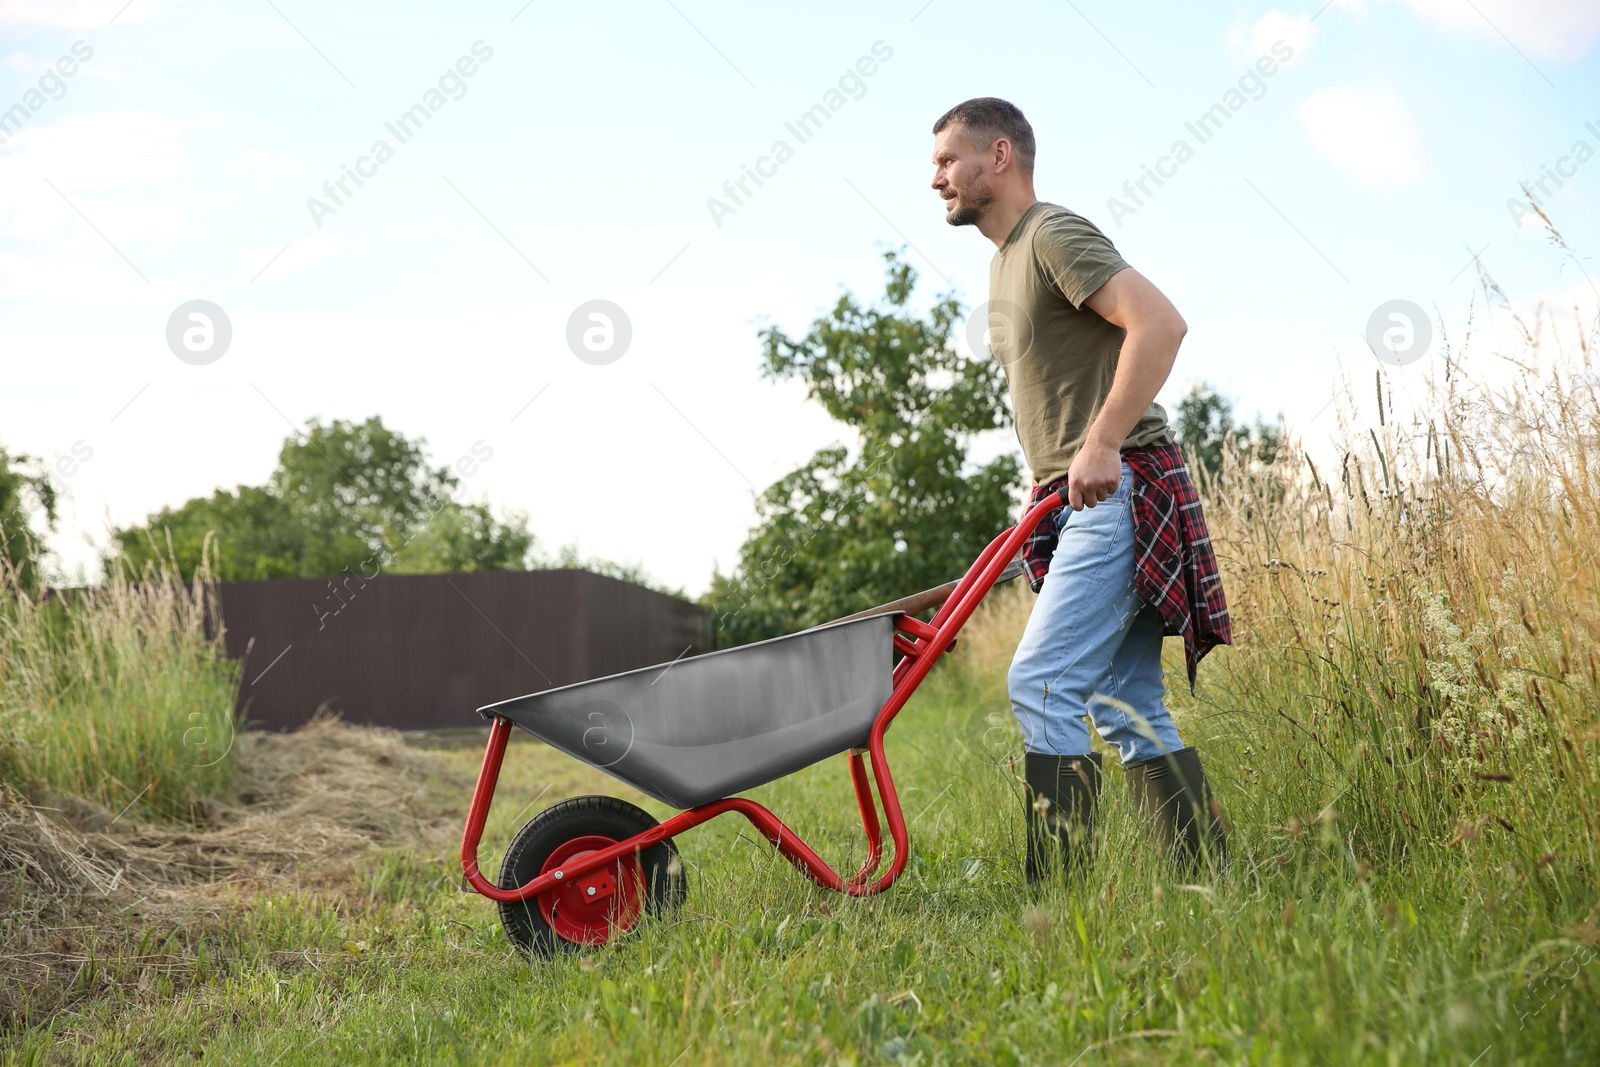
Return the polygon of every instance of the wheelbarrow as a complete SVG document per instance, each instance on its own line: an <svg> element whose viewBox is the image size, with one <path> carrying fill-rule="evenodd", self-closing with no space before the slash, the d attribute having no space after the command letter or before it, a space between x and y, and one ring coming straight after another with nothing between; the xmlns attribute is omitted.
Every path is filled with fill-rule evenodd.
<svg viewBox="0 0 1600 1067"><path fill-rule="evenodd" d="M1023 570L1016 556L1032 529L1067 500L1053 493L988 545L960 580L798 633L519 697L478 709L492 726L462 838L463 888L497 901L507 937L530 955L604 944L634 928L646 914L669 914L686 896L686 883L674 838L727 811L740 813L794 866L821 887L853 896L875 895L893 885L909 861L909 834L884 751L885 731L991 589ZM478 866L477 853L508 741L514 726L681 812L662 823L619 797L581 796L548 807L522 827L505 851L497 881L491 883ZM865 862L847 878L834 870L767 807L738 794L844 752L868 845ZM893 855L883 873L883 822L887 823ZM913 616L935 606L938 610L926 624Z"/></svg>

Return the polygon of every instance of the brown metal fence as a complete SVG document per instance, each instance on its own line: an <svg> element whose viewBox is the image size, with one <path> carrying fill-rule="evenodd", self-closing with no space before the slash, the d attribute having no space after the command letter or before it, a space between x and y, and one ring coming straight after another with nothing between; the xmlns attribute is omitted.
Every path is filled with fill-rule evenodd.
<svg viewBox="0 0 1600 1067"><path fill-rule="evenodd" d="M480 725L475 708L503 699L711 650L715 643L709 614L694 604L623 581L578 570L553 570L232 582L218 585L228 656L244 660L239 705L251 724L282 731L304 723L325 703L348 720L405 729L434 729Z"/></svg>

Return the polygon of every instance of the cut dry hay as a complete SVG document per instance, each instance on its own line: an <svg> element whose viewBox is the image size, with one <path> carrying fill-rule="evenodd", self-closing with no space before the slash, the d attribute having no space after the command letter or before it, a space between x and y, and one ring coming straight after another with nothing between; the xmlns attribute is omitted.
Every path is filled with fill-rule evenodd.
<svg viewBox="0 0 1600 1067"><path fill-rule="evenodd" d="M341 890L372 845L411 845L437 856L458 829L459 806L470 785L435 753L409 746L396 731L350 725L321 716L293 734L242 734L236 742L238 805L211 804L202 827L144 824L76 797L24 796L0 785L0 905L6 952L0 959L0 1032L59 1007L82 985L82 969L111 946L128 943L141 929L173 928L196 934L229 907L237 907L260 887Z"/></svg>

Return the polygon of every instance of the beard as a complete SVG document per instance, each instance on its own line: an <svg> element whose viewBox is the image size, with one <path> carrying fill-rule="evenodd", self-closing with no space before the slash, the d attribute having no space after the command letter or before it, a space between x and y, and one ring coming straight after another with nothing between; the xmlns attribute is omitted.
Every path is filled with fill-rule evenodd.
<svg viewBox="0 0 1600 1067"><path fill-rule="evenodd" d="M972 205L963 205L947 215L947 224L954 226L962 226L975 225L981 220L982 212L978 206Z"/></svg>
<svg viewBox="0 0 1600 1067"><path fill-rule="evenodd" d="M958 198L961 202L954 211L947 214L947 224L954 226L978 225L987 207L996 200L986 182L980 178L966 190L958 190Z"/></svg>

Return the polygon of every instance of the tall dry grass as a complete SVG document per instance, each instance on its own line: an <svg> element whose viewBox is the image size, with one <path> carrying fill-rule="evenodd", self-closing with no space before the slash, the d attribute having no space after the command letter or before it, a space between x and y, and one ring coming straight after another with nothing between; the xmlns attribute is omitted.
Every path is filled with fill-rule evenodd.
<svg viewBox="0 0 1600 1067"><path fill-rule="evenodd" d="M1269 465L1228 456L1220 477L1200 486L1233 617L1235 641L1202 664L1197 699L1185 692L1177 642L1168 642L1170 697L1190 738L1209 748L1236 801L1274 825L1300 827L1334 813L1346 848L1366 860L1408 860L1430 849L1472 850L1482 863L1515 862L1556 919L1592 923L1596 916L1560 904L1594 895L1567 893L1600 873L1600 396L1588 332L1553 349L1547 324L1508 312L1515 352L1509 357L1485 352L1491 342L1469 331L1459 351L1445 347L1431 377L1410 368L1377 367L1366 384L1348 386L1339 404L1340 445L1319 462L1291 444ZM1004 722L1004 670L1031 605L1032 595L1019 588L999 594L962 637L965 682L997 722Z"/></svg>
<svg viewBox="0 0 1600 1067"><path fill-rule="evenodd" d="M1405 422L1394 422L1391 374L1375 376L1376 426L1345 421L1346 445L1336 467L1323 470L1306 458L1258 471L1231 470L1232 485L1208 487L1211 518L1239 624L1239 642L1215 680L1213 704L1281 719L1302 773L1339 785L1340 802L1371 846L1402 855L1418 837L1465 840L1489 829L1504 848L1541 857L1567 853L1566 874L1584 879L1594 868L1600 806L1596 792L1600 605L1600 451L1593 445L1600 422L1594 392L1573 386L1572 370L1530 361L1496 383L1467 373L1447 356L1443 375Z"/></svg>
<svg viewBox="0 0 1600 1067"><path fill-rule="evenodd" d="M186 585L173 568L152 565L136 578L115 570L101 586L53 595L32 594L14 571L0 568L0 780L26 796L52 792L88 799L118 813L136 808L161 818L195 818L210 799L227 794L235 728L234 705L238 667L223 657L220 632L208 636L206 620L219 618L204 573Z"/></svg>

